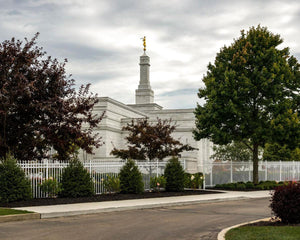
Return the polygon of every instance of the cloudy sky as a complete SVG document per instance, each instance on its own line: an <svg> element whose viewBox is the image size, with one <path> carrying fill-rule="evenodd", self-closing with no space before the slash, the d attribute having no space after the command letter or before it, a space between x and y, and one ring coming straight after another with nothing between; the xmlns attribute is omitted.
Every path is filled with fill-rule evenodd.
<svg viewBox="0 0 300 240"><path fill-rule="evenodd" d="M155 93L155 102L166 108L194 108L198 99L196 95L198 88L202 86L201 80L206 71L208 63L214 61L215 56L222 46L230 44L234 38L239 38L241 29L248 30L250 26L256 26L260 24L267 27L274 33L280 34L284 41L282 47L289 46L291 53L300 60L300 0L283 1L267 0L263 1L257 0L171 0L167 1L161 0L53 0L0 0L0 42L15 37L19 39L32 38L36 32L41 32L37 44L43 47L47 54L62 60L68 58L67 73L72 74L78 86L82 84L92 83L91 90L99 96L108 96L124 103L134 103L134 96L139 80L139 56L143 54L141 37L147 36L147 53L150 57L151 65L150 79L152 88Z"/></svg>

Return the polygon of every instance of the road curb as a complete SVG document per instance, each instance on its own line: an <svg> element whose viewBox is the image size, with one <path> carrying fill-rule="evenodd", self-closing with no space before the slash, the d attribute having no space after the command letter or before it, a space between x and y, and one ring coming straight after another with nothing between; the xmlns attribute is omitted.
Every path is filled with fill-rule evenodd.
<svg viewBox="0 0 300 240"><path fill-rule="evenodd" d="M117 207L113 207L94 209L76 211L56 212L45 213L41 213L41 219L52 218L60 217L64 217L80 215L95 214L105 212L114 212L121 211L136 210L153 208L157 208L175 206L190 205L200 203L204 203L221 202L225 201L244 200L249 198L243 197L232 197L230 198L220 198L204 200L184 201L180 202L164 203L150 204L130 206Z"/></svg>
<svg viewBox="0 0 300 240"><path fill-rule="evenodd" d="M219 232L217 240L225 240L225 236L228 231L234 228L240 227L246 225L262 221L268 221L272 219L273 218L263 218L265 219L260 219L248 222L241 223L230 227L224 229L220 232Z"/></svg>
<svg viewBox="0 0 300 240"><path fill-rule="evenodd" d="M28 213L26 214L20 214L8 215L0 216L0 223L15 221L21 221L28 220L41 219L41 214L39 213Z"/></svg>

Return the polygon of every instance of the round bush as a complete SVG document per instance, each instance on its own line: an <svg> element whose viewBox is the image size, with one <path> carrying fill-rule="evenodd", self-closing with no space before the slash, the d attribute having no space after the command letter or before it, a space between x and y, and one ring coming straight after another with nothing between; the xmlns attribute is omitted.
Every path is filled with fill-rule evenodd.
<svg viewBox="0 0 300 240"><path fill-rule="evenodd" d="M61 181L61 191L59 194L60 197L85 197L94 195L94 185L91 177L89 173L84 167L82 163L79 160L75 159L71 160L70 164L63 171Z"/></svg>
<svg viewBox="0 0 300 240"><path fill-rule="evenodd" d="M30 181L26 177L24 171L17 164L16 160L11 155L7 155L6 158L0 159L0 202L5 203L23 200L27 200L32 197Z"/></svg>
<svg viewBox="0 0 300 240"><path fill-rule="evenodd" d="M182 191L184 190L185 176L183 168L180 163L178 159L179 158L172 157L168 162L165 169L164 175L166 179L166 191L177 192Z"/></svg>
<svg viewBox="0 0 300 240"><path fill-rule="evenodd" d="M280 218L283 223L291 224L295 224L300 223L300 184L298 183L290 183L287 185L277 187L272 195L270 207L271 207L272 211L276 217Z"/></svg>
<svg viewBox="0 0 300 240"><path fill-rule="evenodd" d="M246 181L246 188L249 189L254 189L255 186L254 186L253 182L248 181L247 183Z"/></svg>
<svg viewBox="0 0 300 240"><path fill-rule="evenodd" d="M134 161L130 159L128 159L126 163L121 169L119 174L120 182L121 193L130 193L139 194L143 193L144 189L144 186L141 172L139 170Z"/></svg>

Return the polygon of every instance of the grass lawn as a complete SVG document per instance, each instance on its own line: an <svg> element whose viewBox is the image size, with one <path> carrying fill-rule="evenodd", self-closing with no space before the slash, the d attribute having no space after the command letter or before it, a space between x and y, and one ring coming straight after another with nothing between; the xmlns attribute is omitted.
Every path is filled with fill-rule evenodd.
<svg viewBox="0 0 300 240"><path fill-rule="evenodd" d="M5 215L9 215L20 214L33 213L28 211L22 210L18 210L6 208L0 208L0 216Z"/></svg>
<svg viewBox="0 0 300 240"><path fill-rule="evenodd" d="M228 240L299 240L300 238L300 227L296 226L244 226L246 227L241 227L233 229L232 229L226 233L225 239Z"/></svg>

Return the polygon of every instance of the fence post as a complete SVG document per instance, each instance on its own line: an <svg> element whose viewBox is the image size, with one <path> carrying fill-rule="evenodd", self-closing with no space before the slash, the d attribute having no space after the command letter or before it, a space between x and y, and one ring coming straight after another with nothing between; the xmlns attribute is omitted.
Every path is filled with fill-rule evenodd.
<svg viewBox="0 0 300 240"><path fill-rule="evenodd" d="M265 181L267 181L268 177L267 172L268 164L267 163L267 159L265 162Z"/></svg>
<svg viewBox="0 0 300 240"><path fill-rule="evenodd" d="M91 175L92 173L92 167L91 164L92 166L91 160L90 158L89 165L89 171Z"/></svg>
<svg viewBox="0 0 300 240"><path fill-rule="evenodd" d="M205 165L203 161L203 188L205 191L206 187L206 183L205 170Z"/></svg>
<svg viewBox="0 0 300 240"><path fill-rule="evenodd" d="M282 181L282 163L280 159L280 173L279 180Z"/></svg>
<svg viewBox="0 0 300 240"><path fill-rule="evenodd" d="M210 181L211 188L213 185L213 163L210 164L211 168Z"/></svg>
<svg viewBox="0 0 300 240"><path fill-rule="evenodd" d="M49 174L48 176L49 167L48 162L48 158L46 161L46 178L48 181Z"/></svg>
<svg viewBox="0 0 300 240"><path fill-rule="evenodd" d="M295 173L296 167L295 166L295 162L293 159L293 164L292 177L292 181L296 180L295 179Z"/></svg>
<svg viewBox="0 0 300 240"><path fill-rule="evenodd" d="M233 173L232 160L230 162L230 181L232 184L233 180Z"/></svg>
<svg viewBox="0 0 300 240"><path fill-rule="evenodd" d="M157 165L156 176L158 179L158 172L159 168L158 159L157 160Z"/></svg>
<svg viewBox="0 0 300 240"><path fill-rule="evenodd" d="M248 172L248 177L250 182L251 180L251 162L249 159L248 164L248 170L249 168Z"/></svg>

